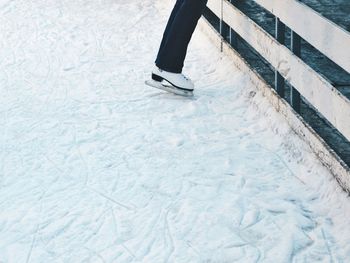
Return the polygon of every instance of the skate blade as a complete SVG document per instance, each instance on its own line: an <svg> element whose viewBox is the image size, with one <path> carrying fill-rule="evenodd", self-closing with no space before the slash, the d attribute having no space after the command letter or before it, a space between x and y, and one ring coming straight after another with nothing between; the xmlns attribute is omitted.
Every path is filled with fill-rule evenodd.
<svg viewBox="0 0 350 263"><path fill-rule="evenodd" d="M170 85L167 85L161 82L159 82L152 80L146 80L145 83L146 85L162 90L178 95L182 96L189 97L193 96L193 91L188 91L180 89L177 88L169 84Z"/></svg>

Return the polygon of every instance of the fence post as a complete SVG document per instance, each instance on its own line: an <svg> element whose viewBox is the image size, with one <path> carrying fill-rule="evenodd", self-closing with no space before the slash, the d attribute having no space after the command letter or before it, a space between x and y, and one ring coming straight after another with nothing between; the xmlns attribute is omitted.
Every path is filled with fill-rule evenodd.
<svg viewBox="0 0 350 263"><path fill-rule="evenodd" d="M224 39L223 34L223 0L221 0L221 7L220 22L220 29L221 41L220 51L223 52L223 43Z"/></svg>
<svg viewBox="0 0 350 263"><path fill-rule="evenodd" d="M275 19L275 28L276 34L275 32L275 37L278 42L282 44L285 44L285 24L281 22L279 18L277 16ZM284 98L285 93L284 89L285 85L285 80L277 70L275 70L275 82L276 90L280 97L283 98Z"/></svg>
<svg viewBox="0 0 350 263"><path fill-rule="evenodd" d="M291 49L292 51L296 56L301 57L301 38L298 34L291 30ZM300 93L293 87L291 87L291 104L293 108L296 112L300 113Z"/></svg>

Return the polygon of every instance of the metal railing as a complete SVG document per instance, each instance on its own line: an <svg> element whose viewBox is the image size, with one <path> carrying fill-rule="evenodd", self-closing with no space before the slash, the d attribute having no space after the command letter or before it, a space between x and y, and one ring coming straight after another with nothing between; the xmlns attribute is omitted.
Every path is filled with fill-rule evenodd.
<svg viewBox="0 0 350 263"><path fill-rule="evenodd" d="M291 90L290 103L296 112L300 112L300 95L306 100L350 142L350 100L339 92L330 82L304 62L300 57L301 39L302 38L350 74L350 33L344 30L305 5L295 0L255 0L256 3L277 17L276 22L275 38L271 35L227 0L208 0L208 7L220 20L220 35L222 36L224 23L229 26L229 43L234 46L235 34L237 34L243 39L275 69L275 83L276 91L280 97L284 98L285 80L292 86ZM285 46L285 26L291 28L291 50ZM221 41L227 41L223 37Z"/></svg>

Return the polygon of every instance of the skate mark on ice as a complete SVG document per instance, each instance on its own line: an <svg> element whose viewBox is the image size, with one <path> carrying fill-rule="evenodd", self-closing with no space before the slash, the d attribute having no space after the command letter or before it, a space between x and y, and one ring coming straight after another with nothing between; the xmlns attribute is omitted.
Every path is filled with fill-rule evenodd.
<svg viewBox="0 0 350 263"><path fill-rule="evenodd" d="M321 228L322 236L324 240L324 242L328 252L330 258L330 262L333 263L334 261L333 254L329 245L329 238L327 237L323 228Z"/></svg>
<svg viewBox="0 0 350 263"><path fill-rule="evenodd" d="M135 207L130 206L123 204L108 196L94 189L89 186L87 186L88 189L102 197L106 199L119 206L120 207L124 208L128 210L135 210Z"/></svg>

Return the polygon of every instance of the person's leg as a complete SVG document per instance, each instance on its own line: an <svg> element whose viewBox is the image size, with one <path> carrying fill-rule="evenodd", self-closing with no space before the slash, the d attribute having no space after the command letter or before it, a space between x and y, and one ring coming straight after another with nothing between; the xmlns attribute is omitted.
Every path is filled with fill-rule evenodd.
<svg viewBox="0 0 350 263"><path fill-rule="evenodd" d="M178 8L174 14L174 15L165 35L165 39L162 40L163 44L160 49L156 60L156 64L160 69L171 72L176 73L181 73L186 55L188 45L198 22L206 6L207 0L182 0L177 7Z"/></svg>
<svg viewBox="0 0 350 263"><path fill-rule="evenodd" d="M180 8L184 1L185 0L177 0L175 5L168 20L166 27L163 34L162 40L160 46L158 54L159 53L160 53L164 46L167 41L172 24Z"/></svg>

